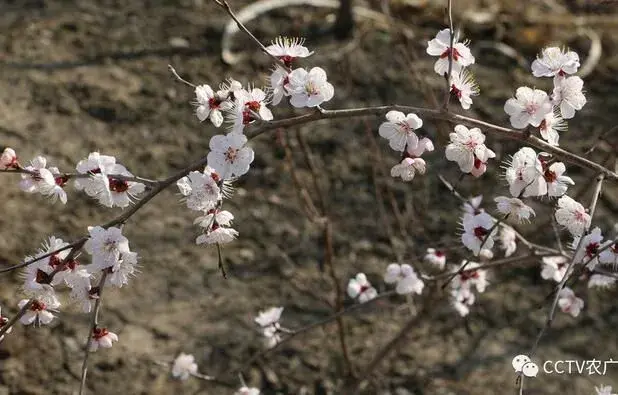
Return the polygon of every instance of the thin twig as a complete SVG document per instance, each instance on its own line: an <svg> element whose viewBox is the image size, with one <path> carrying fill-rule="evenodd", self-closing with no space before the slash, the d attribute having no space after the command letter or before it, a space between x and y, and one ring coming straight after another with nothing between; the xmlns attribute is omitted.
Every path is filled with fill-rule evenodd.
<svg viewBox="0 0 618 395"><path fill-rule="evenodd" d="M175 78L179 80L181 82L193 88L194 88L198 87L194 84L184 79L178 74L173 66L168 64L168 68Z"/></svg>
<svg viewBox="0 0 618 395"><path fill-rule="evenodd" d="M0 338L13 326L14 326L17 321L23 316L32 305L35 299L30 299L19 311L15 316L14 316L0 328Z"/></svg>
<svg viewBox="0 0 618 395"><path fill-rule="evenodd" d="M107 275L107 271L103 269L101 278L98 285L98 294L93 311L91 315L91 319L88 336L85 347L84 357L82 365L81 374L81 379L80 384L79 395L83 395L85 387L88 369L88 361L90 353L90 349L93 339L93 332L98 325L98 313L99 313L102 296L102 293Z"/></svg>
<svg viewBox="0 0 618 395"><path fill-rule="evenodd" d="M545 332L550 328L554 318L560 295L560 291L564 288L569 277L565 274L560 282L555 289L556 291L551 308L548 314L545 324L539 332L536 338L530 353L528 354L531 358L536 352L541 339ZM594 215L604 179L604 174L600 174L597 178L596 186L594 192L591 203L589 207L589 211L591 219L590 223L592 223L592 219ZM582 246L583 242L590 229L590 225L588 225L581 236L575 251L576 253ZM575 252L567 268L565 273L569 273L575 264L576 262L576 254Z"/></svg>
<svg viewBox="0 0 618 395"><path fill-rule="evenodd" d="M270 353L282 345L288 342L294 338L309 331L322 327L333 322L346 315L348 315L358 310L369 306L383 299L396 295L396 291L389 291L378 295L375 298L363 303L354 304L346 309L335 312L334 314L322 320L317 321L300 328L289 331L286 334L279 342L272 347L264 350L254 355L242 365L239 371L242 372L254 362Z"/></svg>
<svg viewBox="0 0 618 395"><path fill-rule="evenodd" d="M216 4L223 8L228 14L236 23L239 29L249 36L258 46L264 53L272 58L278 65L282 67L286 70L289 70L289 68L282 60L275 56L271 54L263 44L251 33L237 17L226 0L213 0Z"/></svg>
<svg viewBox="0 0 618 395"><path fill-rule="evenodd" d="M454 37L454 33L452 15L452 0L448 0L447 9L447 13L449 26L450 38L450 42L448 52L448 69L446 77L445 75L446 83L446 88L443 106L444 111L448 112L448 107L450 99L452 67L453 65L453 53Z"/></svg>

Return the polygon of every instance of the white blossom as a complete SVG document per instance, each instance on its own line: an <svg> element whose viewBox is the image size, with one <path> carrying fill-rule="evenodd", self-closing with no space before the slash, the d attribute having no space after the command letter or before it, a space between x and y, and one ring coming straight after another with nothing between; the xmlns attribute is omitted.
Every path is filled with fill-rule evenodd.
<svg viewBox="0 0 618 395"><path fill-rule="evenodd" d="M212 168L223 180L235 177L239 177L247 173L254 158L254 152L252 148L245 146L248 137L240 133L230 133L226 135L215 135L210 140L209 146L211 150L207 156L208 166Z"/></svg>
<svg viewBox="0 0 618 395"><path fill-rule="evenodd" d="M189 354L180 353L174 361L171 372L173 377L177 378L181 380L186 380L192 375L196 374L198 367L194 356Z"/></svg>
<svg viewBox="0 0 618 395"><path fill-rule="evenodd" d="M616 278L612 276L609 276L601 274L592 274L589 279L588 284L588 288L608 288L612 286L616 283Z"/></svg>
<svg viewBox="0 0 618 395"><path fill-rule="evenodd" d="M1 330L4 326L8 324L9 320L7 317L0 314L0 328ZM12 327L10 327L6 330L5 334L7 334L11 332L12 331ZM0 342L3 340L4 336L3 334L1 337L0 335ZM1 313L1 308L0 311Z"/></svg>
<svg viewBox="0 0 618 395"><path fill-rule="evenodd" d="M111 348L114 341L118 341L118 336L114 333L109 331L105 328L95 327L91 335L92 337L90 346L89 351L94 352L98 350L98 348Z"/></svg>
<svg viewBox="0 0 618 395"><path fill-rule="evenodd" d="M437 33L436 37L428 42L426 52L430 55L439 57L434 66L434 71L441 76L448 74L449 60L449 54L452 59L452 73L457 73L463 68L475 63L475 59L466 44L458 42L458 35L456 32L453 38L453 45L451 49L450 42L451 36L450 29L446 28Z"/></svg>
<svg viewBox="0 0 618 395"><path fill-rule="evenodd" d="M438 250L433 248L428 248L425 257L424 255L424 260L437 267L441 270L443 270L446 264L446 256L443 251Z"/></svg>
<svg viewBox="0 0 618 395"><path fill-rule="evenodd" d="M39 325L47 325L53 320L54 316L50 310L56 309L60 306L59 303L53 304L47 304L39 300L33 300L30 306L26 311L24 315L18 320L24 325L28 325L32 324ZM29 301L28 299L22 299L18 304L18 308L22 309Z"/></svg>
<svg viewBox="0 0 618 395"><path fill-rule="evenodd" d="M504 110L510 117L511 125L515 128L520 129L525 128L528 124L538 128L547 114L552 111L552 104L546 92L536 89L532 89L528 87L521 87L516 90L515 98L508 99L504 106Z"/></svg>
<svg viewBox="0 0 618 395"><path fill-rule="evenodd" d="M501 249L505 250L505 257L509 257L516 251L517 247L516 241L517 239L515 231L509 226L502 226L499 234L499 238L501 245Z"/></svg>
<svg viewBox="0 0 618 395"><path fill-rule="evenodd" d="M194 103L197 105L196 112L198 119L202 122L208 118L215 127L220 127L224 121L224 117L222 112L231 110L232 104L228 99L228 92L222 91L214 92L212 88L209 85L205 84L194 87L197 101Z"/></svg>
<svg viewBox="0 0 618 395"><path fill-rule="evenodd" d="M599 262L597 252L603 245L603 236L599 227L595 227L592 231L584 236L580 243L580 236L575 236L571 245L574 250L579 246L574 255L574 262L577 263L586 264L588 269L593 270Z"/></svg>
<svg viewBox="0 0 618 395"><path fill-rule="evenodd" d="M618 242L613 242L611 246L600 253L598 259L600 263L607 264L611 264L618 267Z"/></svg>
<svg viewBox="0 0 618 395"><path fill-rule="evenodd" d="M26 173L21 174L20 189L28 193L38 193L51 199L53 204L58 199L65 205L67 201L67 195L63 188L66 183L66 179L60 176L56 177L59 173L57 168L46 168L47 164L47 159L41 156L37 156L32 160L30 165L25 167Z"/></svg>
<svg viewBox="0 0 618 395"><path fill-rule="evenodd" d="M510 187L509 190L513 197L518 197L541 196L547 194L547 183L545 179L542 162L538 159L535 151L528 147L523 147L514 154L511 161L506 168L505 173L505 178Z"/></svg>
<svg viewBox="0 0 618 395"><path fill-rule="evenodd" d="M304 58L313 54L304 45L304 39L299 38L283 37L279 36L272 43L272 44L266 47L267 52L271 55L279 58L288 66L290 66L293 60L297 58Z"/></svg>
<svg viewBox="0 0 618 395"><path fill-rule="evenodd" d="M5 170L18 167L18 161L16 153L12 148L6 147L0 156L0 170Z"/></svg>
<svg viewBox="0 0 618 395"><path fill-rule="evenodd" d="M185 203L190 210L205 211L214 208L222 198L222 194L219 186L220 176L211 168L206 168L204 172L192 171L185 177L177 181L177 185L181 193L184 197Z"/></svg>
<svg viewBox="0 0 618 395"><path fill-rule="evenodd" d="M406 151L409 156L413 158L417 158L421 156L424 152L430 152L434 150L434 146L432 141L428 137L424 137L419 139L417 145L415 146L408 144Z"/></svg>
<svg viewBox="0 0 618 395"><path fill-rule="evenodd" d="M546 280L552 280L558 283L562 281L562 280L566 274L569 262L568 258L563 256L549 256L542 258L543 267L541 273L541 277Z"/></svg>
<svg viewBox="0 0 618 395"><path fill-rule="evenodd" d="M450 93L456 97L457 97L463 109L469 109L472 104L472 96L479 96L479 88L472 74L467 69L463 69L458 73L451 73L450 89Z"/></svg>
<svg viewBox="0 0 618 395"><path fill-rule="evenodd" d="M461 237L462 243L476 255L479 255L482 243L484 248L491 249L494 244L493 238L497 232L497 230L494 225L496 221L488 214L484 212L476 215L465 215L463 219L463 224L464 232Z"/></svg>
<svg viewBox="0 0 618 395"><path fill-rule="evenodd" d="M277 65L269 77L270 83L269 87L272 95L272 105L278 105L281 101L284 96L290 96L285 86L288 82L288 71Z"/></svg>
<svg viewBox="0 0 618 395"><path fill-rule="evenodd" d="M602 385L599 387L597 387L595 386L596 395L614 395L614 393L612 390L612 386L608 386Z"/></svg>
<svg viewBox="0 0 618 395"><path fill-rule="evenodd" d="M130 254L129 243L128 239L122 235L122 230L115 227L110 227L106 229L99 226L88 227L90 236L84 245L84 249L92 256L92 270L101 270L113 267L119 263L122 255Z"/></svg>
<svg viewBox="0 0 618 395"><path fill-rule="evenodd" d="M555 217L558 224L568 229L573 236L579 236L590 226L591 218L582 205L568 196L565 195L558 199L557 207L558 207L555 213Z"/></svg>
<svg viewBox="0 0 618 395"><path fill-rule="evenodd" d="M284 309L283 307L272 307L264 311L260 311L258 315L254 320L256 323L262 327L265 327L277 324L279 322L282 313Z"/></svg>
<svg viewBox="0 0 618 395"><path fill-rule="evenodd" d="M421 158L408 158L403 159L400 163L392 167L390 173L393 178L401 177L403 181L411 181L414 177L416 173L424 174L426 170L426 162Z"/></svg>
<svg viewBox="0 0 618 395"><path fill-rule="evenodd" d="M539 130L542 138L546 140L550 145L558 146L559 140L559 132L563 132L567 130L567 123L562 117L559 112L553 111L547 113L539 126Z"/></svg>
<svg viewBox="0 0 618 395"><path fill-rule="evenodd" d="M458 271L463 269L463 271L454 277L451 283L453 289L469 289L475 288L477 292L482 293L485 291L488 283L486 270L480 269L474 270L481 265L477 262L463 260L460 266L457 270Z"/></svg>
<svg viewBox="0 0 618 395"><path fill-rule="evenodd" d="M581 110L587 101L585 96L583 93L583 80L577 76L573 76L566 78L556 77L554 80L554 88L552 98L553 105L559 107L561 115L563 119L570 119L574 117L576 111Z"/></svg>
<svg viewBox="0 0 618 395"><path fill-rule="evenodd" d="M413 132L423 126L423 121L415 114L411 113L406 115L403 112L391 110L386 115L387 122L382 123L379 128L379 135L389 141L389 145L393 150L401 152L405 150L407 147L416 148L419 142L418 136Z"/></svg>
<svg viewBox="0 0 618 395"><path fill-rule="evenodd" d="M388 265L384 278L384 281L388 284L396 284L396 294L406 294L415 293L420 295L424 287L424 283L409 264L400 264L393 263Z"/></svg>
<svg viewBox="0 0 618 395"><path fill-rule="evenodd" d="M211 245L216 244L227 244L235 240L238 235L238 233L235 229L216 225L214 225L208 230L204 231L206 232L200 235L196 238L196 244L200 245L201 244Z"/></svg>
<svg viewBox="0 0 618 395"><path fill-rule="evenodd" d="M451 303L457 312L463 317L467 316L470 311L470 306L474 305L475 300L475 296L473 292L468 288L460 288L451 290Z"/></svg>
<svg viewBox="0 0 618 395"><path fill-rule="evenodd" d="M497 209L501 214L508 215L515 218L518 222L529 222L531 216L535 216L535 213L533 209L527 205L521 200L517 198L512 198L501 196L494 198L494 200L497 204Z"/></svg>
<svg viewBox="0 0 618 395"><path fill-rule="evenodd" d="M468 129L465 125L456 125L454 129L456 133L450 133L450 143L445 150L445 155L448 160L457 162L462 172L466 173L470 173L473 169L477 160L485 164L488 159L495 157L495 153L484 145L485 136L479 128Z"/></svg>
<svg viewBox="0 0 618 395"><path fill-rule="evenodd" d="M377 292L373 286L369 282L366 277L365 273L358 273L355 278L350 279L348 283L347 290L348 295L354 299L358 299L359 303L364 303L370 300L375 298L377 296Z"/></svg>
<svg viewBox="0 0 618 395"><path fill-rule="evenodd" d="M288 82L285 86L291 97L290 102L293 106L298 108L307 107L314 107L318 106L324 102L331 100L334 95L334 88L327 80L326 72L321 67L314 67L308 72L302 68L294 69L288 76Z"/></svg>
<svg viewBox="0 0 618 395"><path fill-rule="evenodd" d="M565 194L568 189L568 185L575 185L574 181L569 177L563 175L566 170L564 163L558 162L552 163L548 168L544 162L542 162L544 170L543 174L547 185L547 195L550 197L559 197Z"/></svg>
<svg viewBox="0 0 618 395"><path fill-rule="evenodd" d="M584 306L584 301L580 298L577 297L574 293L569 287L564 287L566 288L561 289L558 296L558 305L562 312L567 313L573 316L573 317L577 317Z"/></svg>
<svg viewBox="0 0 618 395"><path fill-rule="evenodd" d="M543 49L541 54L532 64L532 72L535 77L547 77L562 76L566 74L574 74L578 69L580 65L578 53L571 51L565 52L557 47L548 47Z"/></svg>

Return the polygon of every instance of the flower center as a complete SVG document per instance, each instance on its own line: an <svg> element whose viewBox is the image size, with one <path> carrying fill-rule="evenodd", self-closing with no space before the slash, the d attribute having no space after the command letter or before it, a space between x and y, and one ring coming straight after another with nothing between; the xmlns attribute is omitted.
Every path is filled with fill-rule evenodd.
<svg viewBox="0 0 618 395"><path fill-rule="evenodd" d="M538 110L539 108L538 104L533 102L534 103L528 103L525 108L525 112L530 115L534 115Z"/></svg>
<svg viewBox="0 0 618 395"><path fill-rule="evenodd" d="M586 247L586 253L588 257L590 257L595 256L598 251L599 247L599 243L595 242L591 243L589 243Z"/></svg>
<svg viewBox="0 0 618 395"><path fill-rule="evenodd" d="M62 260L59 258L58 254L55 254L51 256L49 260L49 264L52 268L56 269L58 266L62 264Z"/></svg>
<svg viewBox="0 0 618 395"><path fill-rule="evenodd" d="M585 219L585 213L581 211L577 211L574 213L575 219L579 222L583 222Z"/></svg>
<svg viewBox="0 0 618 395"><path fill-rule="evenodd" d="M45 272L39 269L38 269L36 273L35 282L41 284L49 284L51 281L51 279L49 275Z"/></svg>
<svg viewBox="0 0 618 395"><path fill-rule="evenodd" d="M479 226L479 227L474 228L473 233L474 231L474 235L480 240L483 240L485 236L489 233L488 230L483 227Z"/></svg>
<svg viewBox="0 0 618 395"><path fill-rule="evenodd" d="M61 186L59 187L64 187L67 182L68 182L69 178L68 176L64 175L62 176L55 177L55 181L56 185Z"/></svg>
<svg viewBox="0 0 618 395"><path fill-rule="evenodd" d="M217 109L220 107L221 101L214 97L213 97L208 100L208 103L211 110L213 109Z"/></svg>
<svg viewBox="0 0 618 395"><path fill-rule="evenodd" d="M451 93L455 95L458 99L461 99L462 95L462 91L459 89L453 84L451 87Z"/></svg>
<svg viewBox="0 0 618 395"><path fill-rule="evenodd" d="M238 149L235 149L231 147L230 146L224 154L227 162L233 163L236 159L238 153Z"/></svg>
<svg viewBox="0 0 618 395"><path fill-rule="evenodd" d="M461 281L466 281L472 279L478 279L479 277L479 275L477 271L472 271L468 272L465 272L461 273Z"/></svg>
<svg viewBox="0 0 618 395"><path fill-rule="evenodd" d="M319 91L317 87L312 81L310 81L305 84L305 88L306 94L310 96L317 95L319 94Z"/></svg>
<svg viewBox="0 0 618 395"><path fill-rule="evenodd" d="M108 332L107 328L94 328L93 333L93 338L96 340L98 340L105 336L109 334L109 330Z"/></svg>
<svg viewBox="0 0 618 395"><path fill-rule="evenodd" d="M109 185L110 189L114 192L120 193L125 192L128 190L129 186L128 182L124 180L122 180L116 179L110 176L108 177L109 181Z"/></svg>
<svg viewBox="0 0 618 395"><path fill-rule="evenodd" d="M34 300L30 308L30 310L35 311L42 311L46 309L46 305L44 303L37 300Z"/></svg>
<svg viewBox="0 0 618 395"><path fill-rule="evenodd" d="M285 55L278 58L288 67L292 67L292 63L295 59L295 57L289 55Z"/></svg>
<svg viewBox="0 0 618 395"><path fill-rule="evenodd" d="M250 101L245 104L249 109L255 112L258 112L261 106L259 102L257 101Z"/></svg>
<svg viewBox="0 0 618 395"><path fill-rule="evenodd" d="M453 61L458 61L458 60L461 55L456 48L453 48L449 47L441 54L440 58L448 58L450 53L452 52L452 57Z"/></svg>
<svg viewBox="0 0 618 395"><path fill-rule="evenodd" d="M545 180L549 183L552 183L556 181L557 180L557 176L555 172L551 171L549 169L545 171L544 176Z"/></svg>

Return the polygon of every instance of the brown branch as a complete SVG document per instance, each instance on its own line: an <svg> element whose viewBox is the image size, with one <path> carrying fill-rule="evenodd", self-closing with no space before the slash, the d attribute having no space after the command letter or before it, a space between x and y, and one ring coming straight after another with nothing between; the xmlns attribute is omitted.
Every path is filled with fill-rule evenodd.
<svg viewBox="0 0 618 395"><path fill-rule="evenodd" d="M553 321L559 300L560 292L564 288L569 277L565 274L560 282L555 289L555 293L552 305L547 317L545 324L539 332L536 338L530 353L528 354L531 358L535 354L541 339L546 331L550 328ZM599 196L601 192L604 179L604 174L600 174L597 178L594 192L591 203L589 207L589 211L591 219L591 224L595 212ZM572 258L565 272L565 273L569 273L575 264L576 262L576 252L582 247L585 236L589 233L590 225L588 225L580 238Z"/></svg>
<svg viewBox="0 0 618 395"><path fill-rule="evenodd" d="M103 269L101 278L98 285L98 295L95 304L93 312L91 316L91 321L87 341L85 347L85 352L81 372L81 380L80 384L79 395L83 395L85 387L86 380L88 369L88 361L90 353L90 349L92 342L93 336L93 332L98 325L98 315L100 308L102 293L107 275L107 271Z"/></svg>
<svg viewBox="0 0 618 395"><path fill-rule="evenodd" d="M11 318L6 324L1 327L0 328L0 338L13 326L14 326L19 319L23 316L32 305L34 301L34 299L30 299L19 311L16 315Z"/></svg>
<svg viewBox="0 0 618 395"><path fill-rule="evenodd" d="M461 123L469 126L483 128L485 132L509 139L522 142L552 154L567 162L605 175L606 180L618 181L618 173L578 155L547 143L541 139L518 130L504 127L461 115L428 108L397 105L382 106L332 110L316 110L302 115L274 121L257 122L255 128L245 131L247 138L254 138L261 134L274 129L300 125L319 120L357 117L362 116L381 116L392 110L408 112L414 112L421 116L431 119L448 121L452 123Z"/></svg>

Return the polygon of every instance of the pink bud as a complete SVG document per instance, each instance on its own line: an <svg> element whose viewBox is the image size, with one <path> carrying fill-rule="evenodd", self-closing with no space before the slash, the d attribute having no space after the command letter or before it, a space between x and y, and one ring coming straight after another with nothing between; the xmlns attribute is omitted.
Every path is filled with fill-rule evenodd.
<svg viewBox="0 0 618 395"><path fill-rule="evenodd" d="M15 152L12 148L5 148L5 149L0 157L0 169L4 170L12 168L17 168L18 164L17 163L17 156Z"/></svg>

